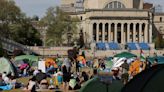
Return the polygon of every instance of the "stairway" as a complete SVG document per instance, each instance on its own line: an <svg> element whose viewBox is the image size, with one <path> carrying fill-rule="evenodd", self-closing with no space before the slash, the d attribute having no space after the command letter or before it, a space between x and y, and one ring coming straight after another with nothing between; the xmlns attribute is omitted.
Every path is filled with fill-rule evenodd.
<svg viewBox="0 0 164 92"><path fill-rule="evenodd" d="M18 49L23 51L23 53L27 54L31 54L32 53L39 54L35 52L28 48L28 46L23 45L12 40L2 37L0 37L0 41L2 44L3 49L7 50L9 52L14 52L14 50Z"/></svg>

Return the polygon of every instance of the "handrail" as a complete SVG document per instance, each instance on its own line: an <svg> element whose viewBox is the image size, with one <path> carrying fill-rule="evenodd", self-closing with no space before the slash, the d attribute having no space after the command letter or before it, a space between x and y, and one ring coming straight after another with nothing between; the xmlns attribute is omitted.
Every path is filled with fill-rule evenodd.
<svg viewBox="0 0 164 92"><path fill-rule="evenodd" d="M17 48L23 50L23 52L27 53L31 53L35 51L32 51L29 47L28 49L28 46L23 45L12 40L2 37L0 37L0 41L1 41L3 45L3 49L4 47L5 49L10 51L11 52L15 51L13 50ZM37 53L37 54L38 54L39 53ZM36 53L36 52L35 52L35 53Z"/></svg>

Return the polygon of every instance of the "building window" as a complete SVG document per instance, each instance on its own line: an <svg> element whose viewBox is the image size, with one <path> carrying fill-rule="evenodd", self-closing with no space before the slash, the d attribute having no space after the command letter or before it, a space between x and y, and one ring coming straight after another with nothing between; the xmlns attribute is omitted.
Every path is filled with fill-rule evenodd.
<svg viewBox="0 0 164 92"><path fill-rule="evenodd" d="M116 9L125 8L125 5L120 2L116 1L112 1L114 2L111 2L105 6L105 8L110 9Z"/></svg>
<svg viewBox="0 0 164 92"><path fill-rule="evenodd" d="M75 4L71 3L71 7L74 7L74 5Z"/></svg>
<svg viewBox="0 0 164 92"><path fill-rule="evenodd" d="M162 22L162 17L160 17L160 22Z"/></svg>
<svg viewBox="0 0 164 92"><path fill-rule="evenodd" d="M83 20L83 17L81 15L80 19Z"/></svg>

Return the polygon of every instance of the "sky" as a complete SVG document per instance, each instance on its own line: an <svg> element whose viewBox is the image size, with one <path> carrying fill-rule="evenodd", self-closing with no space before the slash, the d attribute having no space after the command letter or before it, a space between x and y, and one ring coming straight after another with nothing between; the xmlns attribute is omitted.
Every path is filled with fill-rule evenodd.
<svg viewBox="0 0 164 92"><path fill-rule="evenodd" d="M35 15L39 16L40 18L44 16L47 9L48 8L51 6L59 6L60 4L60 0L13 0L15 1L17 6L19 6L24 13L26 13L27 16L31 17ZM143 0L146 2L150 2L154 4L154 5L158 5L159 4L163 6L164 9L164 0Z"/></svg>
<svg viewBox="0 0 164 92"><path fill-rule="evenodd" d="M53 7L61 5L60 4L60 0L13 0L15 1L17 6L19 6L24 13L26 13L27 16L31 17L35 15L40 16L38 17L43 17L44 16L46 11L49 7L53 6Z"/></svg>

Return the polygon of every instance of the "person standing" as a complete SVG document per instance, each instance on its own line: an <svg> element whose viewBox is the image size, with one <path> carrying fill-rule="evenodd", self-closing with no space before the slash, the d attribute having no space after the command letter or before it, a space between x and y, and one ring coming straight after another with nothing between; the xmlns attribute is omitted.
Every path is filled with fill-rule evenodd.
<svg viewBox="0 0 164 92"><path fill-rule="evenodd" d="M65 58L63 64L64 65L65 65L68 72L72 71L71 70L71 61L67 58Z"/></svg>
<svg viewBox="0 0 164 92"><path fill-rule="evenodd" d="M129 77L128 70L129 72L129 64L128 64L126 59L122 65L121 64L122 69L122 73L121 80L125 85L128 81Z"/></svg>
<svg viewBox="0 0 164 92"><path fill-rule="evenodd" d="M67 71L67 69L65 65L62 67L63 77L63 86L64 92L66 92L68 90L69 86L68 84L70 80L71 75L69 71Z"/></svg>
<svg viewBox="0 0 164 92"><path fill-rule="evenodd" d="M77 59L76 64L76 72L79 72L79 66L80 68L79 62Z"/></svg>

